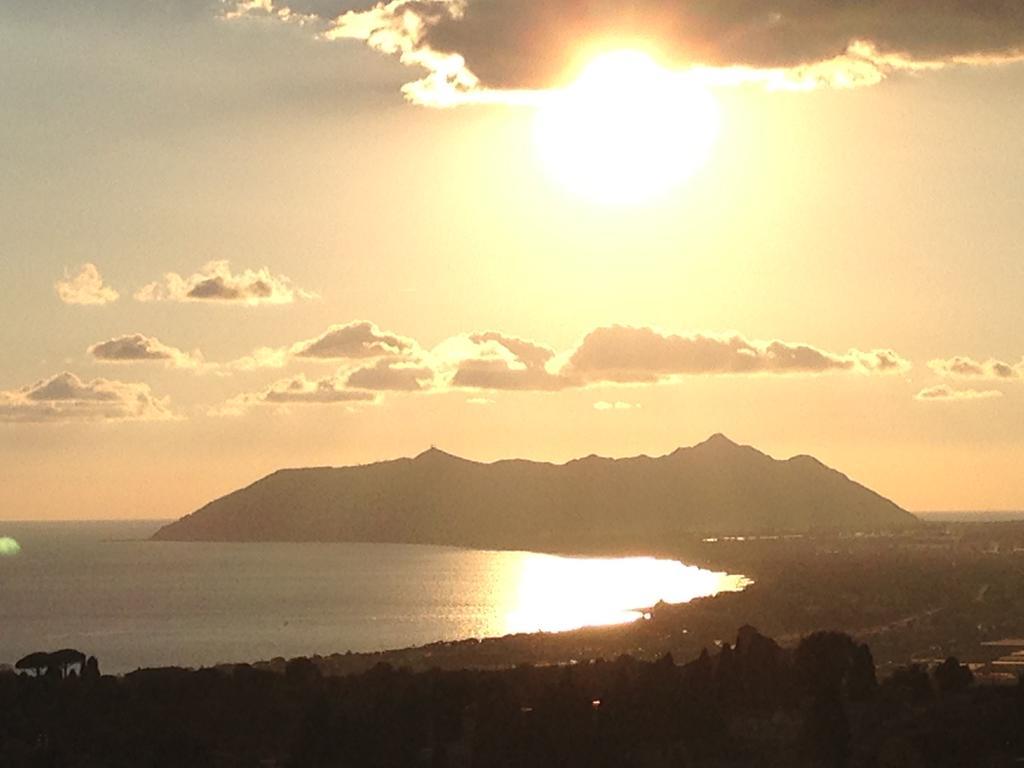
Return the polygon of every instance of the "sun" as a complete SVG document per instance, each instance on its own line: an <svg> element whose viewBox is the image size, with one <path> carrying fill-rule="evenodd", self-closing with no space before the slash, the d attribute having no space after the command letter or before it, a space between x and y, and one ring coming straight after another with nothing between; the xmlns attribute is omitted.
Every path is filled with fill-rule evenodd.
<svg viewBox="0 0 1024 768"><path fill-rule="evenodd" d="M546 171L572 192L593 201L610 204L637 204L662 196L687 179L707 161L718 132L719 114L716 102L707 88L685 73L672 72L658 64L649 54L635 50L624 50L601 54L589 63L576 81L566 88L546 95L535 116L534 139Z"/></svg>

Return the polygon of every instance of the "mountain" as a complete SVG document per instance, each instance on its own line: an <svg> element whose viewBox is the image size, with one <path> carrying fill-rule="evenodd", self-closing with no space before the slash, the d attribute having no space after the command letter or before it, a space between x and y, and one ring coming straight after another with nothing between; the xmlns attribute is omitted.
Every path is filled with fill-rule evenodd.
<svg viewBox="0 0 1024 768"><path fill-rule="evenodd" d="M619 459L590 456L561 465L509 459L488 464L469 461L433 448L417 456L361 466L280 470L243 489L235 491L160 529L153 537L160 540L215 541L332 541L422 543L498 548L582 550L601 546L655 547L676 536L693 533L738 534L805 531L817 529L873 530L911 526L917 519L897 505L807 455L779 461L751 447L738 445L722 435L658 458L643 456Z"/></svg>

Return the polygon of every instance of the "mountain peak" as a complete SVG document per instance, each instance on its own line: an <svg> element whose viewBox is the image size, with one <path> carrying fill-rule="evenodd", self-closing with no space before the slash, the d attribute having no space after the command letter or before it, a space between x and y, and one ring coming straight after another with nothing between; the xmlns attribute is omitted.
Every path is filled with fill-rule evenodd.
<svg viewBox="0 0 1024 768"><path fill-rule="evenodd" d="M416 455L414 458L415 461L446 460L459 459L459 457L442 450L431 444L429 448Z"/></svg>
<svg viewBox="0 0 1024 768"><path fill-rule="evenodd" d="M728 451L743 447L730 439L722 433L715 433L703 441L696 444L690 448L682 448L678 449L681 453L690 450L705 451L709 450L714 451Z"/></svg>
<svg viewBox="0 0 1024 768"><path fill-rule="evenodd" d="M770 458L762 452L751 446L735 442L721 432L713 434L701 442L689 447L681 447L675 450L672 455L681 457L702 456L715 462L726 463L742 459L746 460L756 457Z"/></svg>
<svg viewBox="0 0 1024 768"><path fill-rule="evenodd" d="M738 447L738 444L737 444L722 433L719 432L714 434L698 445Z"/></svg>

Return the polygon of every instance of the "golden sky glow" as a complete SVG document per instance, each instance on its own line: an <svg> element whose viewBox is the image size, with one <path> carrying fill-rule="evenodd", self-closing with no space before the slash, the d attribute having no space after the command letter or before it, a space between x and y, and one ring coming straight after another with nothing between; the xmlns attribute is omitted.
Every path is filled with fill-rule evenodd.
<svg viewBox="0 0 1024 768"><path fill-rule="evenodd" d="M588 63L576 81L565 89L547 94L535 119L534 131L539 152L548 171L575 194L604 203L641 203L664 193L682 182L706 162L718 130L718 111L712 95L693 78L667 71L645 52L633 50L620 50L599 54Z"/></svg>
<svg viewBox="0 0 1024 768"><path fill-rule="evenodd" d="M476 5L458 18L451 3L308 2L290 9L260 1L219 14L204 1L179 0L160 7L118 0L61 10L24 0L0 7L0 117L0 283L8 290L0 307L0 466L0 518L175 517L282 466L351 464L416 454L432 443L473 460L523 457L560 462L584 455L664 454L719 431L778 457L809 452L911 510L1024 508L1024 346L1021 342L1024 67L1016 58L1018 16L964 26L958 4L863 5L808 19L801 3L780 2L779 18L730 18L725 5L650 1L661 37L599 36L611 19L558 15L555 0Z"/></svg>

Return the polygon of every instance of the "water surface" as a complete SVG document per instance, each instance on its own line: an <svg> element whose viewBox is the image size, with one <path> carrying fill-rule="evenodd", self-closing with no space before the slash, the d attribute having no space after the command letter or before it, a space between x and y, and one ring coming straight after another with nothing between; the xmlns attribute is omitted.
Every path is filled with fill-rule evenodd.
<svg viewBox="0 0 1024 768"><path fill-rule="evenodd" d="M125 672L139 667L176 664L189 666L336 652L381 650L431 642L539 630L552 631L635 620L639 609L660 601L679 602L745 586L743 577L714 573L674 561L649 558L571 558L523 552L500 552L417 545L261 543L257 544L146 542L160 523L146 522L0 523L0 536L14 539L20 548L0 557L0 663L12 663L30 651L74 647L98 657L104 672Z"/></svg>

